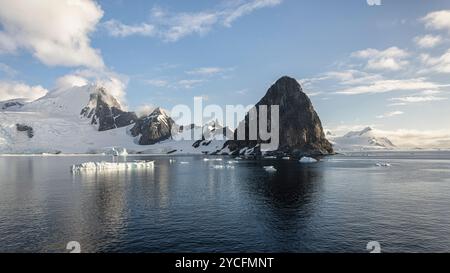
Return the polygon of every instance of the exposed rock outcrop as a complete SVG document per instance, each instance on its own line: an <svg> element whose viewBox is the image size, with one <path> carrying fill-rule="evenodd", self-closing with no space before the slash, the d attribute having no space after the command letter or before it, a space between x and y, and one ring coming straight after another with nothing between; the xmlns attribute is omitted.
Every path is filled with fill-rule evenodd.
<svg viewBox="0 0 450 273"><path fill-rule="evenodd" d="M123 111L121 106L119 102L112 95L108 94L104 88L100 87L95 92L90 95L90 100L88 106L82 109L80 114L84 117L91 119L91 124L98 125L98 131L104 131L127 126L131 124L135 123L138 118L134 112L129 112Z"/></svg>
<svg viewBox="0 0 450 273"><path fill-rule="evenodd" d="M138 119L133 127L130 132L133 137L139 137L138 144L143 145L152 145L157 143L172 138L172 129L174 129L175 123L161 108L157 108L149 115L145 117Z"/></svg>
<svg viewBox="0 0 450 273"><path fill-rule="evenodd" d="M33 138L34 134L34 131L32 127L27 125L21 124L16 124L16 127L17 131L22 132L26 132L28 137L29 138Z"/></svg>
<svg viewBox="0 0 450 273"><path fill-rule="evenodd" d="M24 106L24 102L17 100L10 100L8 101L0 102L0 106L1 110L19 109L20 107Z"/></svg>
<svg viewBox="0 0 450 273"><path fill-rule="evenodd" d="M295 157L299 157L307 155L312 156L316 156L332 154L333 150L332 146L325 136L321 122L310 100L302 90L301 86L295 79L288 77L282 77L274 84L270 88L262 99L256 104L256 108L258 115L258 120L261 119L259 105L268 105L268 127L267 131L270 131L271 125L271 112L270 110L272 105L279 105L279 144L278 148L270 153L281 155L279 156L287 155ZM245 123L241 122L234 134L235 140L231 140L224 144L224 148L228 147L229 150L234 154L242 153L246 150L257 156L261 153L259 148L262 141L259 134L256 140L249 140L249 114L246 114ZM237 130L246 130L246 140L237 140Z"/></svg>

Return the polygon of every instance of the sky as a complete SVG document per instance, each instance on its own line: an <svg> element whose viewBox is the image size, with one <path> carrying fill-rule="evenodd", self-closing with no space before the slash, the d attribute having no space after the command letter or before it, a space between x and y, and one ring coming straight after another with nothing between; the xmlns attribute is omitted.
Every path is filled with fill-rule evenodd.
<svg viewBox="0 0 450 273"><path fill-rule="evenodd" d="M344 1L326 0L303 1L295 0L126 0L0 0L0 101L21 97L35 99L55 89L95 82L103 84L131 110L140 110L158 106L169 109L178 104L193 105L193 97L203 97L205 104L230 105L256 103L279 77L286 75L296 78L310 97L325 127L334 133L339 134L369 126L397 138L425 137L429 140L450 138L450 0L348 0Z"/></svg>

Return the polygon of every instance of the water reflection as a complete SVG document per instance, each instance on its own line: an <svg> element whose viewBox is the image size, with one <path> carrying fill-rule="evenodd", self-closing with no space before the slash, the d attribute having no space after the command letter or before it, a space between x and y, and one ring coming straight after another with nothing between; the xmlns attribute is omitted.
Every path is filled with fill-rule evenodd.
<svg viewBox="0 0 450 273"><path fill-rule="evenodd" d="M154 169L113 172L98 172L71 174L69 166L85 162L106 160L102 157L0 157L0 252L21 252L25 251L64 252L67 241L80 241L83 252L209 252L246 252L337 251L364 251L368 239L388 238L390 243L383 246L388 250L444 250L450 247L448 214L450 185L447 172L438 171L448 167L448 161L391 160L393 168L376 168L370 159L330 161L306 166L291 161L241 161L234 163L215 161L203 161L202 157L177 157L175 162L168 157L141 157L128 159L155 160ZM278 170L273 173L266 172L263 167L272 165Z"/></svg>

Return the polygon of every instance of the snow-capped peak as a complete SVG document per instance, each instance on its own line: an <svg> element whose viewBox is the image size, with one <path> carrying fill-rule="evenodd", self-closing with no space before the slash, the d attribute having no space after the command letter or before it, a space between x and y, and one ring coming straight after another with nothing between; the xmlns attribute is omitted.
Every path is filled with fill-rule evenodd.
<svg viewBox="0 0 450 273"><path fill-rule="evenodd" d="M344 135L344 137L356 137L366 135L366 136L371 134L373 131L374 130L370 127L367 127L360 131L351 131Z"/></svg>
<svg viewBox="0 0 450 273"><path fill-rule="evenodd" d="M385 136L380 135L377 131L370 127L367 127L360 131L352 131L344 135L345 136L336 137L332 135L326 135L332 141L334 146L336 150L343 150L347 151L358 150L367 150L390 149L394 149L396 146Z"/></svg>

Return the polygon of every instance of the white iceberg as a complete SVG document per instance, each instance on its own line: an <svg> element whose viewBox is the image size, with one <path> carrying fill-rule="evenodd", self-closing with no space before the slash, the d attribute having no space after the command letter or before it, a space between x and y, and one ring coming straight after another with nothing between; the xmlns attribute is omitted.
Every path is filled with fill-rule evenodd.
<svg viewBox="0 0 450 273"><path fill-rule="evenodd" d="M214 169L234 169L235 167L231 165L216 165L212 166Z"/></svg>
<svg viewBox="0 0 450 273"><path fill-rule="evenodd" d="M129 162L115 163L107 162L101 161L103 162L88 162L76 165L72 165L71 169L73 173L77 172L86 171L103 171L114 170L121 171L125 170L142 169L154 168L154 161L141 161Z"/></svg>
<svg viewBox="0 0 450 273"><path fill-rule="evenodd" d="M302 157L299 162L302 163L308 164L309 163L314 163L318 162L318 160L310 157Z"/></svg>
<svg viewBox="0 0 450 273"><path fill-rule="evenodd" d="M223 159L221 158L205 158L202 160L206 162L211 161L223 161Z"/></svg>
<svg viewBox="0 0 450 273"><path fill-rule="evenodd" d="M230 160L226 162L229 164L236 164L240 162L236 160L235 160Z"/></svg>
<svg viewBox="0 0 450 273"><path fill-rule="evenodd" d="M275 172L278 170L273 166L264 166L263 169L264 167L265 171L270 172Z"/></svg>

